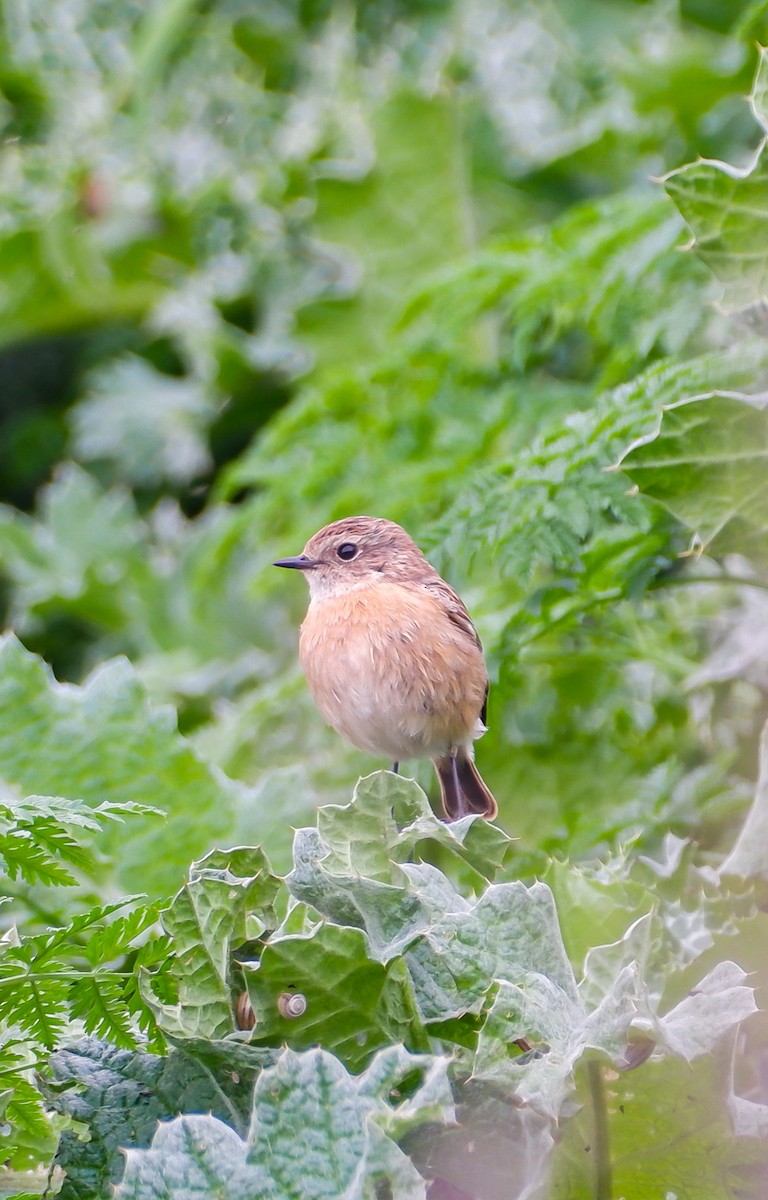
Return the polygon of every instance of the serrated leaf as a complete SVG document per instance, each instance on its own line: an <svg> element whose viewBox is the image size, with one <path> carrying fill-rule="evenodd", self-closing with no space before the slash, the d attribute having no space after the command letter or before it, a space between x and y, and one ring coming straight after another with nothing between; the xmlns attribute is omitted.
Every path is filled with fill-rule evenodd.
<svg viewBox="0 0 768 1200"><path fill-rule="evenodd" d="M432 915L449 897L458 903L458 894L441 872L424 867L417 873L403 865L421 843L432 843L469 865L474 880L480 884L500 866L512 842L505 834L480 818L470 817L448 826L436 819L423 792L414 781L380 771L359 781L350 805L321 807L317 829L298 829L294 839L294 867L285 880L293 895L319 911L336 923L364 929L374 956L384 962L400 953L428 924Z"/></svg>
<svg viewBox="0 0 768 1200"><path fill-rule="evenodd" d="M768 220L768 167L766 163L766 142L762 141L750 165L740 169L718 161L701 159L668 174L664 180L667 192L694 233L692 248L717 277L723 287L723 305L729 309L742 309L764 303L768 292L768 253L763 249L766 224ZM758 69L753 90L753 111L766 130L765 96L768 76L768 60L765 48L760 48Z"/></svg>
<svg viewBox="0 0 768 1200"><path fill-rule="evenodd" d="M745 985L747 974L733 962L723 961L713 968L683 1000L664 1016L650 1022L639 1020L635 1022L636 1027L654 1036L671 1053L679 1056L690 1062L703 1054L710 1052L719 1040L757 1010L753 988Z"/></svg>
<svg viewBox="0 0 768 1200"><path fill-rule="evenodd" d="M82 872L92 872L94 865L93 855L88 847L83 845L66 829L57 822L46 818L19 824L20 829L28 829L37 842L48 848L50 852Z"/></svg>
<svg viewBox="0 0 768 1200"><path fill-rule="evenodd" d="M427 1121L451 1122L454 1118L454 1100L448 1073L449 1061L445 1058L433 1055L417 1055L410 1053L401 1045L394 1045L378 1052L358 1081L358 1089L361 1095L386 1101L386 1105L380 1107L376 1120L393 1138L400 1138L413 1127L417 1127ZM417 1085L413 1085L414 1071L419 1073Z"/></svg>
<svg viewBox="0 0 768 1200"><path fill-rule="evenodd" d="M259 1177L256 1171L248 1172L245 1166L243 1142L228 1126L210 1116L189 1115L160 1124L148 1150L125 1150L125 1175L113 1193L117 1200L207 1200L216 1195L225 1196L230 1200L255 1200L261 1193L255 1189Z"/></svg>
<svg viewBox="0 0 768 1200"><path fill-rule="evenodd" d="M91 934L85 946L85 952L92 965L110 962L126 951L137 938L154 924L158 918L157 908L151 905L137 907L127 914L108 922Z"/></svg>
<svg viewBox="0 0 768 1200"><path fill-rule="evenodd" d="M523 972L536 972L547 977L570 1000L577 1002L576 982L562 942L552 895L548 887L538 881L529 888L520 882L491 885L474 905L438 917L405 957L413 981L417 1005L424 1021L445 1021L468 1012L479 1012L494 980L513 979Z"/></svg>
<svg viewBox="0 0 768 1200"><path fill-rule="evenodd" d="M170 1200L209 1200L216 1195L225 1196L230 1200L255 1200L266 1193L258 1187L261 1173L254 1169L249 1171L245 1164L243 1143L229 1127L212 1117L191 1115L178 1118L165 1124L160 1124L150 1149L139 1151L129 1149L125 1153L125 1175L113 1193L120 1200L155 1200L160 1197Z"/></svg>
<svg viewBox="0 0 768 1200"><path fill-rule="evenodd" d="M32 1069L38 1048L11 1039L4 1042L0 1049L0 1085L3 1089L0 1104L2 1123L0 1130L0 1147L6 1172L9 1166L18 1171L27 1171L41 1164L49 1164L57 1142L56 1122L45 1109L41 1095L33 1083Z"/></svg>
<svg viewBox="0 0 768 1200"><path fill-rule="evenodd" d="M266 857L260 849L233 848L229 851L214 850L190 868L189 880L162 915L163 924L174 945L175 955L172 972L178 987L179 1001L172 1005L162 1003L152 990L151 977L143 975L142 994L164 1032L178 1036L222 1036L235 1030L231 999L230 953L233 946L247 939L247 923L258 917L262 928L277 925L273 904L280 884L272 874Z"/></svg>
<svg viewBox="0 0 768 1200"><path fill-rule="evenodd" d="M137 897L127 897L110 905L95 907L74 917L66 926L39 934L6 938L0 957L0 1016L48 1046L56 1044L66 1020L73 1017L82 1019L87 1029L110 1035L122 1045L132 1045L136 1042L129 1015L137 1008L126 1003L126 989L130 990L130 977L108 970L96 950L97 939L105 934L105 923L110 916L134 902ZM120 928L102 943L102 950L124 950L153 917L151 912L138 908L126 918L119 918ZM82 970L82 957L88 957L93 967L90 972ZM82 946L83 935L90 935Z"/></svg>
<svg viewBox="0 0 768 1200"><path fill-rule="evenodd" d="M283 1042L298 1050L318 1044L335 1053L353 1071L361 1068L378 1048L401 1040L426 1043L426 1037L415 1016L410 981L401 961L395 960L385 965L370 960L362 931L323 923L307 936L279 936L265 945L258 964L244 964L245 977L256 1023L250 1039L255 1044L279 1045ZM282 1016L278 1007L279 997L300 993L306 1002L306 1011L295 1019Z"/></svg>
<svg viewBox="0 0 768 1200"><path fill-rule="evenodd" d="M637 968L634 964L623 969L598 1007L591 1014L544 976L524 972L515 983L502 982L479 1037L473 1074L479 1078L503 1083L512 1088L520 1101L556 1121L567 1114L567 1101L574 1089L574 1073L578 1060L589 1050L600 1050L616 1062L624 1057L632 1021L638 1009L641 988ZM514 1046L519 1038L533 1046L525 1056Z"/></svg>
<svg viewBox="0 0 768 1200"><path fill-rule="evenodd" d="M34 839L37 829L17 828L0 836L0 857L5 871L11 880L16 880L19 876L29 883L40 882L48 886L74 886L78 880L50 851L45 845L39 845ZM52 840L50 828L48 834L48 842ZM66 841L64 830L61 837Z"/></svg>
<svg viewBox="0 0 768 1200"><path fill-rule="evenodd" d="M693 533L697 544L715 555L733 550L762 557L768 525L768 487L766 483L765 460L768 455L768 414L766 397L714 392L666 407L655 431L632 444L619 461L622 470L647 495L659 501Z"/></svg>
<svg viewBox="0 0 768 1200"><path fill-rule="evenodd" d="M236 788L209 770L175 730L175 717L167 710L150 708L133 670L120 659L100 667L83 687L57 685L46 666L9 634L0 641L0 776L22 791L71 797L92 802L95 807L106 802L114 812L125 812L125 804L151 802L168 813L166 821L137 813L127 825L108 830L99 844L114 855L120 881L137 883L154 895L164 895L177 886L182 869L226 827ZM154 852L159 836L166 849L161 857Z"/></svg>
<svg viewBox="0 0 768 1200"><path fill-rule="evenodd" d="M76 914L66 926L43 933L25 937L18 950L13 952L20 960L39 967L51 955L61 953L75 944L82 934L100 927L115 913L144 898L140 896L126 896L119 900L105 905L96 905L84 912Z"/></svg>
<svg viewBox="0 0 768 1200"><path fill-rule="evenodd" d="M294 865L285 882L295 897L316 909L334 923L364 929L368 939L372 956L384 962L397 955L425 928L428 918L422 899L414 889L409 889L404 875L400 884L387 883L365 877L343 865L338 872L325 868L331 851L316 829L300 829L295 833L293 851Z"/></svg>
<svg viewBox="0 0 768 1200"><path fill-rule="evenodd" d="M12 798L4 799L0 804L0 811L5 819L16 821L32 821L42 818L49 818L63 825L95 831L100 828L100 823L95 812L83 802L75 798L31 795L19 800Z"/></svg>
<svg viewBox="0 0 768 1200"><path fill-rule="evenodd" d="M275 1065L260 1074L253 1093L253 1115L245 1143L214 1117L181 1118L159 1128L149 1151L128 1151L124 1178L115 1193L122 1200L151 1200L161 1194L169 1200L225 1194L229 1200L317 1200L344 1195L349 1200L363 1200L383 1186L398 1200L423 1200L426 1188L419 1174L385 1130L388 1124L404 1132L431 1118L447 1119L453 1114L444 1060L387 1050L361 1078L349 1076L337 1059L318 1048L299 1055L286 1049ZM424 1076L404 1106L388 1102L394 1085L416 1074Z"/></svg>
<svg viewBox="0 0 768 1200"><path fill-rule="evenodd" d="M612 943L624 934L628 922L646 913L653 902L647 888L629 875L625 859L622 855L618 860L594 866L552 859L540 876L553 892L565 946L578 976L587 953L592 947Z"/></svg>
<svg viewBox="0 0 768 1200"><path fill-rule="evenodd" d="M424 792L415 781L383 771L361 778L355 787L352 802L346 806L326 805L318 810L318 833L332 852L326 863L328 869L336 871L345 866L371 878L397 884L401 881L393 864L408 860L420 842L437 844L468 864L488 880L501 867L512 846L512 840L496 825L477 817L466 817L456 822L446 823L436 817Z"/></svg>
<svg viewBox="0 0 768 1200"><path fill-rule="evenodd" d="M731 962L720 963L676 1006L663 1017L657 1011L658 995L654 996L646 983L646 965L652 942L652 913L633 923L618 943L592 949L586 957L585 976L575 1000L543 975L524 972L510 982L502 980L479 1036L472 1076L512 1088L521 1103L529 1104L555 1122L574 1110L575 1073L583 1055L597 1050L619 1069L633 1065L632 1045L642 1043L645 1057L656 1047L689 1061L714 1049L720 1039L755 1011L753 990L743 985L747 975ZM522 1038L532 1049L523 1055L516 1043Z"/></svg>
<svg viewBox="0 0 768 1200"><path fill-rule="evenodd" d="M555 423L506 463L474 474L433 530L438 568L457 563L471 566L480 554L490 555L510 587L525 586L509 617L497 654L501 665L514 664L521 650L571 614L571 623L592 616L595 606L643 591L665 560L670 563L685 546L664 524L642 498L630 493L625 475L607 471L637 434L651 429L663 407L716 388L751 388L768 364L765 343L753 340L730 349L686 360L657 362L624 385L602 395L591 409ZM560 503L564 488L580 492L591 510L590 535L585 539L571 525L568 507ZM543 605L536 584L542 573L546 581L554 571L562 583Z"/></svg>
<svg viewBox="0 0 768 1200"><path fill-rule="evenodd" d="M26 1035L50 1048L57 1045L67 1021L69 984L66 965L52 958L47 961L45 971L36 971L11 953L0 959L0 1019L10 1026L17 1025Z"/></svg>
<svg viewBox="0 0 768 1200"><path fill-rule="evenodd" d="M263 1164L271 1176L268 1196L321 1197L343 1195L363 1197L366 1172L389 1174L394 1163L402 1169L408 1161L391 1141L385 1147L377 1136L372 1139L370 1121L390 1120L389 1108L381 1093L414 1070L422 1070L429 1065L429 1056L411 1056L409 1069L407 1056L386 1051L383 1065L379 1055L367 1072L357 1079L350 1078L335 1058L318 1049L298 1056L288 1049L272 1069L264 1072L257 1082L254 1097L254 1115L248 1138L248 1162ZM436 1098L433 1084L414 1094L407 1124L416 1124L434 1114ZM440 1083L437 1104L442 1120L453 1115L445 1075L445 1060L435 1060ZM411 1167L407 1173L412 1189L419 1179ZM305 1163L303 1180L301 1162Z"/></svg>
<svg viewBox="0 0 768 1200"><path fill-rule="evenodd" d="M80 1200L84 1197L110 1197L112 1184L122 1175L124 1164L123 1146L149 1146L159 1120L166 1120L180 1113L210 1112L233 1125L243 1137L249 1122L254 1081L266 1058L263 1053L237 1043L208 1042L198 1047L192 1042L193 1056L175 1050L167 1057L119 1049L90 1037L69 1048L58 1050L50 1059L55 1084L42 1083L49 1106L88 1127L91 1137L84 1143L74 1131L63 1131L56 1161L66 1172L61 1191L62 1200Z"/></svg>
<svg viewBox="0 0 768 1200"><path fill-rule="evenodd" d="M645 978L653 939L656 933L652 913L648 912L631 923L620 938L614 942L592 947L585 956L583 975L579 985L579 994L587 1009L596 1007L611 990L614 981L628 965L636 963Z"/></svg>
<svg viewBox="0 0 768 1200"><path fill-rule="evenodd" d="M71 1019L81 1020L86 1033L109 1040L113 1045L126 1049L133 1049L136 1039L131 1020L131 1015L125 1004L122 980L101 973L82 977L74 982L70 988L68 997Z"/></svg>
<svg viewBox="0 0 768 1200"><path fill-rule="evenodd" d="M722 878L731 875L743 878L768 878L768 724L763 729L760 743L759 772L754 799L735 844L718 869Z"/></svg>

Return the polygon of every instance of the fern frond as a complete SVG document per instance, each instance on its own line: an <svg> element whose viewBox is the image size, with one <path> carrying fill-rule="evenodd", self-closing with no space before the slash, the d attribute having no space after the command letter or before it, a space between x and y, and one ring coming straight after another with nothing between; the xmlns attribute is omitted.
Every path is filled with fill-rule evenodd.
<svg viewBox="0 0 768 1200"><path fill-rule="evenodd" d="M71 1017L82 1021L87 1032L106 1039L118 1046L129 1049L135 1046L136 1040L131 1028L130 1011L126 1004L122 979L113 974L98 972L78 978L69 989L69 1000Z"/></svg>
<svg viewBox="0 0 768 1200"><path fill-rule="evenodd" d="M14 952L7 953L0 963L0 1020L21 1030L31 1038L50 1048L55 1045L63 1030L68 1017L68 973L65 963L51 959L47 962L45 972L35 970Z"/></svg>
<svg viewBox="0 0 768 1200"><path fill-rule="evenodd" d="M89 848L78 841L61 823L47 818L41 818L28 823L20 821L18 829L27 831L37 844L47 849L52 857L57 857L84 873L92 871L94 864L94 857Z"/></svg>
<svg viewBox="0 0 768 1200"><path fill-rule="evenodd" d="M691 334L691 310L701 312L700 304L692 305L692 289L702 290L702 271L674 251L683 225L663 197L631 194L587 202L570 210L552 224L491 248L433 278L407 305L400 327L412 327L426 315L429 326L455 338L481 316L492 313L499 319L506 344L501 354L514 370L522 372L551 352L564 333L582 329L591 341L590 354L602 368L604 387L627 375L633 365L640 366L657 346L661 353L677 352ZM657 302L660 294L674 297L672 311Z"/></svg>
<svg viewBox="0 0 768 1200"><path fill-rule="evenodd" d="M158 915L158 905L138 906L128 914L119 917L97 929L88 940L85 949L88 960L94 965L109 963L127 951L136 938L147 931L156 922Z"/></svg>
<svg viewBox="0 0 768 1200"><path fill-rule="evenodd" d="M13 1088L13 1093L8 1102L5 1113L5 1118L14 1129L21 1131L30 1139L43 1140L49 1135L49 1124L43 1106L40 1094L30 1081L18 1074L6 1077L6 1085Z"/></svg>
<svg viewBox="0 0 768 1200"><path fill-rule="evenodd" d="M4 798L0 803L0 818L14 822L32 822L45 818L52 820L62 825L96 831L101 827L93 809L81 800L59 797L31 795L20 800Z"/></svg>
<svg viewBox="0 0 768 1200"><path fill-rule="evenodd" d="M140 896L128 896L120 900L106 905L97 905L86 911L75 916L66 926L55 930L25 938L20 948L14 953L23 955L25 961L39 965L47 961L50 956L71 948L80 936L95 926L101 926L112 914L144 898Z"/></svg>
<svg viewBox="0 0 768 1200"><path fill-rule="evenodd" d="M20 877L29 883L39 882L49 886L74 886L77 882L76 877L57 858L47 845L41 843L35 838L36 829L32 828L16 828L0 836L0 856L6 873L13 882Z"/></svg>
<svg viewBox="0 0 768 1200"><path fill-rule="evenodd" d="M649 430L662 406L715 387L748 387L768 361L766 344L755 342L681 363L664 362L649 369L630 383L603 395L591 411L579 413L542 434L504 466L476 474L432 532L437 567L457 564L467 570L478 555L493 555L503 574L517 579L525 589L539 569L578 572L583 548L598 531L610 529L620 520L638 528L651 528L651 505L630 493L628 482L620 473L607 471L632 439Z"/></svg>

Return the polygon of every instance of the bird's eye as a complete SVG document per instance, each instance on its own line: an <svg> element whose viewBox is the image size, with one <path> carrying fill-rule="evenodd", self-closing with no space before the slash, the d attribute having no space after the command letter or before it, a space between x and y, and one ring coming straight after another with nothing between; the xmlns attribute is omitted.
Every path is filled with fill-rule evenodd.
<svg viewBox="0 0 768 1200"><path fill-rule="evenodd" d="M337 554L339 558L347 561L353 559L358 554L358 546L352 543L343 543L337 549Z"/></svg>

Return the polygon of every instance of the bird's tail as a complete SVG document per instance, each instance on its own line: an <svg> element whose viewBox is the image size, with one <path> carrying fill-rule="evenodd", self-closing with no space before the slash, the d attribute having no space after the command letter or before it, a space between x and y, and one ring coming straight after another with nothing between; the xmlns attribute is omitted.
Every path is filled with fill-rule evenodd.
<svg viewBox="0 0 768 1200"><path fill-rule="evenodd" d="M498 810L495 798L483 780L472 759L464 748L460 748L456 755L442 757L434 760L440 786L443 808L448 821L454 821L464 816L478 814L489 820L496 818Z"/></svg>

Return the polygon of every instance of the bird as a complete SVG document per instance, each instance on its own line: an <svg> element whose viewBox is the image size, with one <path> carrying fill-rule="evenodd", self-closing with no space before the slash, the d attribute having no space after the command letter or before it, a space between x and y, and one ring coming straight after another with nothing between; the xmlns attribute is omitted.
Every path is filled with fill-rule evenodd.
<svg viewBox="0 0 768 1200"><path fill-rule="evenodd" d="M406 531L390 519L352 515L327 524L310 538L300 555L277 560L274 566L302 571L309 585L310 602L300 630L299 658L315 703L328 724L350 743L373 756L390 758L395 774L402 760L429 758L435 765L445 817L450 822L475 813L491 820L497 815L497 803L474 763L473 742L485 732L489 682L481 642L464 603L430 563Z"/></svg>

